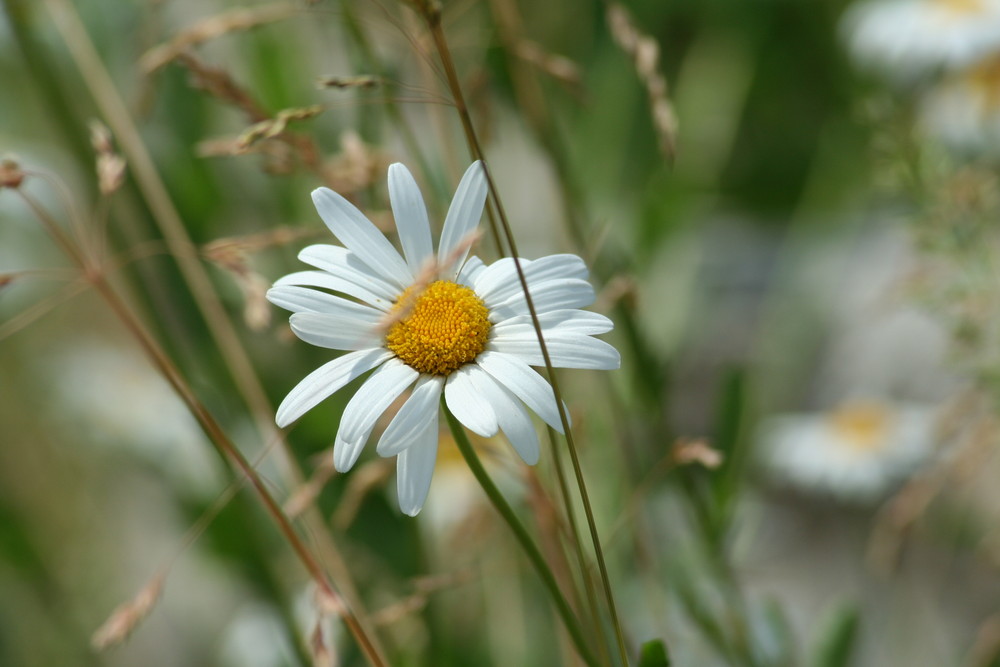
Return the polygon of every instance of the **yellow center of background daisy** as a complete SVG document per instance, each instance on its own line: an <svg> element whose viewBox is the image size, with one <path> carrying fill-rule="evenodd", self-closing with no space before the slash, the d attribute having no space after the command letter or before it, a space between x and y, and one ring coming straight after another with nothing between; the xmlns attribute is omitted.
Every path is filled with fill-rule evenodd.
<svg viewBox="0 0 1000 667"><path fill-rule="evenodd" d="M483 302L470 288L448 281L436 281L426 287L412 286L402 293L390 314L396 320L390 327L386 336L386 347L393 352L405 363L421 373L447 375L473 360L485 349L491 325L488 319L488 310Z"/></svg>

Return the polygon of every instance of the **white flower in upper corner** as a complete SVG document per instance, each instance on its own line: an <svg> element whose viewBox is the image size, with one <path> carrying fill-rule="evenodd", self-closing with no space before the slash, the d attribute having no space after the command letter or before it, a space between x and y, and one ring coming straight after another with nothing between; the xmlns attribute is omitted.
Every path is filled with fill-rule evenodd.
<svg viewBox="0 0 1000 667"><path fill-rule="evenodd" d="M412 390L381 436L375 450L382 456L398 455L397 488L401 510L416 516L428 493L438 448L438 403L442 392L449 410L471 431L489 438L501 429L526 463L535 464L539 456L538 438L526 406L557 431L563 430L552 388L531 366L544 363L513 261L506 257L488 266L468 254L488 192L483 167L477 161L465 172L448 211L436 255L423 198L410 172L399 163L389 166L389 196L405 259L363 214L343 197L325 187L313 191L313 200L324 222L345 247L318 244L304 249L298 258L320 270L299 272L281 278L267 294L270 302L292 311L291 328L301 340L322 347L350 352L323 365L295 386L278 408L276 422L283 428L354 379L374 369L345 407L334 445L334 467L343 472L353 467L381 414L408 389ZM603 315L579 310L595 299L581 258L563 253L521 263L554 367L614 370L621 362L614 347L591 336L611 331L613 323ZM341 293L349 299L312 288Z"/></svg>
<svg viewBox="0 0 1000 667"><path fill-rule="evenodd" d="M917 407L895 407L873 402L847 403L828 413L791 414L771 418L762 425L760 443L765 465L774 478L808 492L829 495L848 502L866 502L876 500L905 478L932 453L934 421L931 410Z"/></svg>
<svg viewBox="0 0 1000 667"><path fill-rule="evenodd" d="M950 69L967 65L1000 48L1000 0L871 0L854 5L846 14L842 28L853 54L862 64L876 67L904 79L938 69Z"/></svg>

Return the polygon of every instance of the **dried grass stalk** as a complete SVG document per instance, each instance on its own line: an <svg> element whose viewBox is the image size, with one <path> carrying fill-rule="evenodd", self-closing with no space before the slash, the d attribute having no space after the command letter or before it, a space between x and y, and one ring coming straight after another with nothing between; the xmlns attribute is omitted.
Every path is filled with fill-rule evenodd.
<svg viewBox="0 0 1000 667"><path fill-rule="evenodd" d="M274 138L283 133L289 122L313 118L326 109L321 105L311 105L307 107L284 109L278 112L275 117L257 122L240 135L237 140L240 149L245 150L260 141Z"/></svg>
<svg viewBox="0 0 1000 667"><path fill-rule="evenodd" d="M674 159L676 147L676 137L678 126L676 115L668 96L667 81L658 68L659 46L655 39L639 31L635 26L627 10L621 4L611 4L607 11L607 18L613 39L632 59L639 77L647 91L654 128L657 133L661 152L670 160Z"/></svg>
<svg viewBox="0 0 1000 667"><path fill-rule="evenodd" d="M367 89L374 88L382 84L382 78L372 75L356 75L358 76L344 77L331 76L319 78L316 83L317 87L322 89L329 88L346 89L351 88L358 88Z"/></svg>
<svg viewBox="0 0 1000 667"><path fill-rule="evenodd" d="M92 636L91 643L94 649L98 651L103 651L122 642L148 615L160 597L165 580L165 574L161 573L157 575L145 585L133 599L117 607L108 619Z"/></svg>
<svg viewBox="0 0 1000 667"><path fill-rule="evenodd" d="M233 31L241 31L281 20L295 13L296 8L293 4L277 3L249 9L236 9L204 19L179 32L169 41L146 52L140 60L140 69L147 74L154 72L170 62L192 47Z"/></svg>
<svg viewBox="0 0 1000 667"><path fill-rule="evenodd" d="M96 154L96 169L99 189L102 195L107 196L118 190L123 183L127 164L125 159L115 151L110 130L98 120L94 119L90 121L90 140Z"/></svg>

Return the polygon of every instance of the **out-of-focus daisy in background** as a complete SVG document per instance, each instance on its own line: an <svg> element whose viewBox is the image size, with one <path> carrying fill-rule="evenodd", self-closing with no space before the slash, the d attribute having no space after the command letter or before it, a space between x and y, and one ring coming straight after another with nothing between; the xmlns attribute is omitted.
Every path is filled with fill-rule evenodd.
<svg viewBox="0 0 1000 667"><path fill-rule="evenodd" d="M967 66L1000 49L1000 0L872 0L853 5L845 16L842 27L853 54L861 66L877 68L895 80L905 80L940 69L951 69Z"/></svg>
<svg viewBox="0 0 1000 667"><path fill-rule="evenodd" d="M994 151L1000 147L1000 49L987 58L968 67L949 73L938 84L928 91L921 106L919 120L921 128L927 135L937 137L947 145L966 152Z"/></svg>
<svg viewBox="0 0 1000 667"><path fill-rule="evenodd" d="M842 28L852 54L861 67L876 69L891 82L907 84L916 102L917 129L924 135L958 151L976 153L994 151L1000 146L1000 0L874 0L854 5L845 15Z"/></svg>
<svg viewBox="0 0 1000 667"><path fill-rule="evenodd" d="M343 473L354 465L380 417L403 392L413 389L379 439L376 451L383 456L398 456L397 488L401 510L416 516L427 497L437 455L439 398L466 428L486 438L502 430L524 461L533 465L539 458L539 440L526 405L553 429L564 431L553 391L544 378L530 367L545 365L513 259L504 258L488 266L469 253L487 195L485 172L478 161L467 169L447 214L436 257L423 198L413 176L401 163L389 168L389 195L405 259L367 218L347 200L326 187L313 191L314 202L328 228L346 247L315 245L304 249L298 257L320 270L294 273L279 280L267 294L270 301L293 312L289 322L297 337L316 346L350 352L321 366L295 386L278 408L276 422L284 427L365 372L375 370L346 405L334 447L334 466ZM600 314L578 310L593 303L595 295L581 258L563 253L521 263L554 367L612 370L620 365L619 353L610 345L591 336L612 330L612 322ZM312 288L326 289L352 297L348 299Z"/></svg>
<svg viewBox="0 0 1000 667"><path fill-rule="evenodd" d="M760 451L767 471L775 480L809 494L831 497L847 503L866 503L880 500L930 456L934 449L934 419L932 410L922 407L859 400L845 403L825 412L784 414L775 416L762 423L759 436Z"/></svg>

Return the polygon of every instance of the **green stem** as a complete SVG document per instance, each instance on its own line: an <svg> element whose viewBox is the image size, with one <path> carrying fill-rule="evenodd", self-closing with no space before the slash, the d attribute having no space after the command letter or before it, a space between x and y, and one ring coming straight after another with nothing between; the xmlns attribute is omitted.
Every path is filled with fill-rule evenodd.
<svg viewBox="0 0 1000 667"><path fill-rule="evenodd" d="M490 195L520 283L525 296L525 301L535 329L548 378L553 390L577 485L583 506L601 577L602 587L614 630L621 663L625 666L629 664L624 635L619 617L601 544L578 453L567 415L561 399L562 395L521 263L511 228L490 167L486 160L469 112L442 26L440 7L429 0L422 5L422 9L443 66L451 93L473 156L481 160ZM491 228L499 243L500 232L491 213Z"/></svg>
<svg viewBox="0 0 1000 667"><path fill-rule="evenodd" d="M510 528L550 594L562 620L581 657L590 667L598 666L596 659L587 645L579 624L569 604L557 585L556 579L537 546L529 534L486 471L471 444L462 426L449 410L442 399L442 407L457 445L473 474L498 512Z"/></svg>
<svg viewBox="0 0 1000 667"><path fill-rule="evenodd" d="M582 548L582 542L574 511L555 431L549 426L547 430L553 455L553 465L556 471L561 496L566 512L566 521L570 528L575 555L577 559L581 578L590 611L590 619L593 625L596 636L603 637L601 626L600 615L595 588L587 561ZM601 640L598 644L602 659L610 665L610 658L605 642Z"/></svg>

